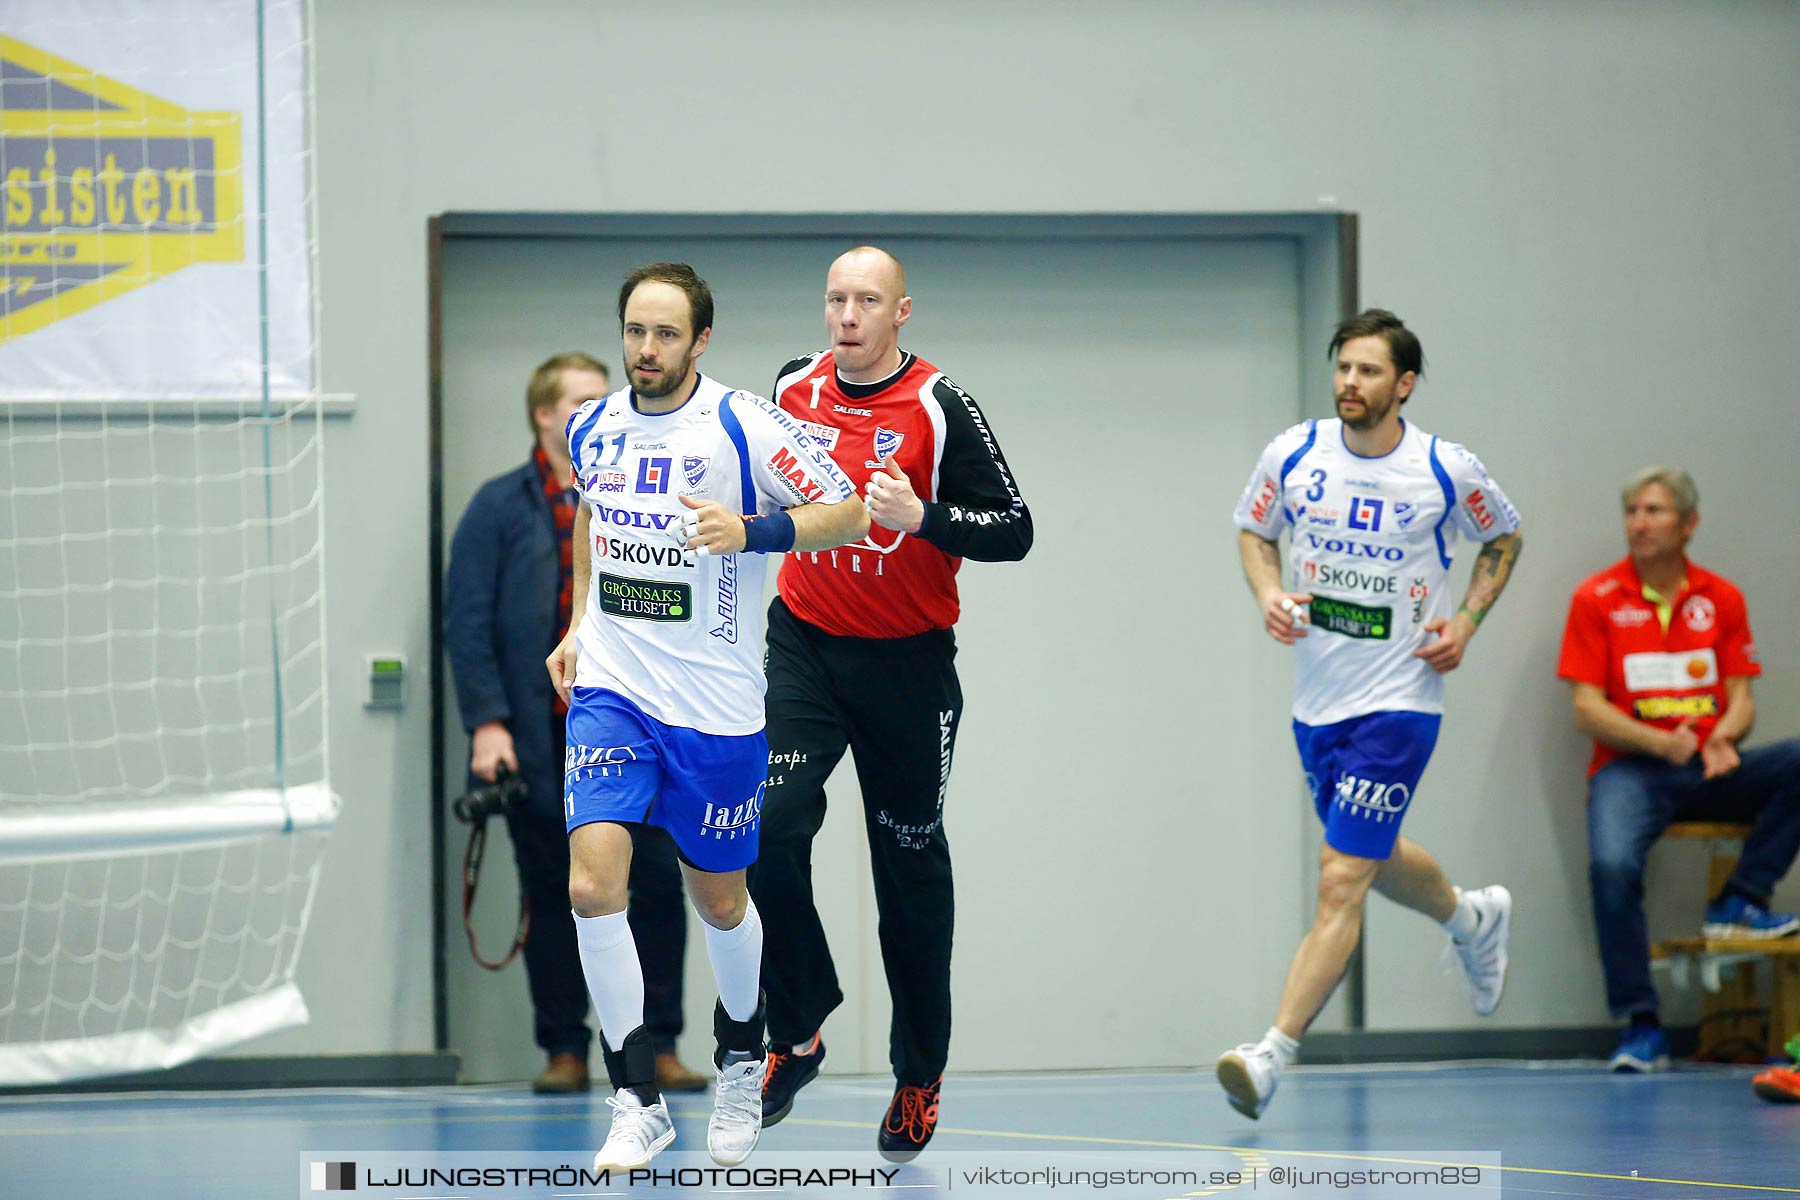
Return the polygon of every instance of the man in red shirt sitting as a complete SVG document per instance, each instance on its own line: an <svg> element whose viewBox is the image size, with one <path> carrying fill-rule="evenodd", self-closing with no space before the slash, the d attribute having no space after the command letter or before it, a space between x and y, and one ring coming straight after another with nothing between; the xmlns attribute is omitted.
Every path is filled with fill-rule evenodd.
<svg viewBox="0 0 1800 1200"><path fill-rule="evenodd" d="M1742 856L1720 894L1711 900L1702 930L1707 937L1773 938L1800 931L1800 918L1768 910L1770 893L1800 852L1800 738L1740 751L1755 717L1751 678L1761 673L1742 595L1733 583L1688 561L1684 551L1698 524L1697 491L1690 475L1679 468L1656 467L1637 472L1622 489L1628 557L1582 582L1572 597L1557 673L1572 683L1574 724L1596 742L1589 770L1588 816L1592 899L1610 1010L1630 1022L1611 1064L1615 1072L1666 1070L1669 1056L1650 973L1643 893L1648 849L1675 819L1753 823Z"/></svg>

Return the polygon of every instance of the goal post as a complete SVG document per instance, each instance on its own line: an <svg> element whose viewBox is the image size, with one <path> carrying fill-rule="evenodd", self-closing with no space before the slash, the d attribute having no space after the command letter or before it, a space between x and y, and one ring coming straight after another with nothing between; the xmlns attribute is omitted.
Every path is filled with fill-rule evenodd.
<svg viewBox="0 0 1800 1200"><path fill-rule="evenodd" d="M7 0L0 50L0 1086L35 1085L169 1067L308 1019L294 979L339 801L330 784L325 635L324 420L318 373L308 8L304 0L83 0Z"/></svg>

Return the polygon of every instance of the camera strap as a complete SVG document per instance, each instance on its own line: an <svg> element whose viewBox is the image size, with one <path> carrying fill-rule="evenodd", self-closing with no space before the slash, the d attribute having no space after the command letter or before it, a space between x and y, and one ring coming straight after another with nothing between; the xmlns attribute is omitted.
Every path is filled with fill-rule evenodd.
<svg viewBox="0 0 1800 1200"><path fill-rule="evenodd" d="M521 889L518 922L511 947L499 961L491 961L483 956L478 946L477 935L472 923L472 915L487 838L486 819L481 817L472 823L463 863L462 917L472 956L479 965L491 971L501 971L516 958L524 946L530 924L530 908L528 896Z"/></svg>

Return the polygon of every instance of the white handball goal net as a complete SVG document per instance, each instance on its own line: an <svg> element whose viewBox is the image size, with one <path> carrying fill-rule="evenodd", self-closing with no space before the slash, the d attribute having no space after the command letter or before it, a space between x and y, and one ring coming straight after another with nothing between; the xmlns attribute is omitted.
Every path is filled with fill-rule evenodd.
<svg viewBox="0 0 1800 1200"><path fill-rule="evenodd" d="M8 0L0 28L0 582L0 1086L40 1084L168 1067L307 1020L294 975L338 801L329 784L325 671L322 409L317 372L308 14L302 1Z"/></svg>

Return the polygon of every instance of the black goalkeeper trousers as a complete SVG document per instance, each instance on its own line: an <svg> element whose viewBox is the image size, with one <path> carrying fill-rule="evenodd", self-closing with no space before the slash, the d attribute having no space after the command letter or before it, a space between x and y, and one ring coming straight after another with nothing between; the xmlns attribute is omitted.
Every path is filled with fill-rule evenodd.
<svg viewBox="0 0 1800 1200"><path fill-rule="evenodd" d="M889 1058L898 1082L923 1085L937 1079L947 1063L951 1018L950 979L954 902L950 853L943 825L943 806L962 703L951 630L895 639L836 637L800 620L777 597L770 610L767 641L769 776L761 819L759 854L748 881L764 925L763 975L771 1043L804 1043L844 999L813 895L810 850L826 813L825 781L849 748L861 789L879 919L879 938L893 1008Z"/></svg>

